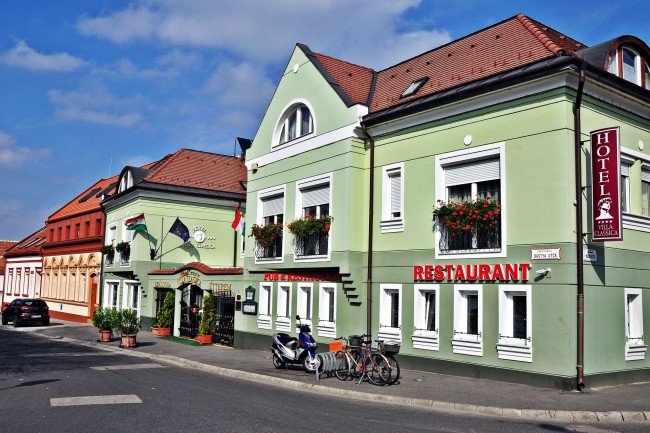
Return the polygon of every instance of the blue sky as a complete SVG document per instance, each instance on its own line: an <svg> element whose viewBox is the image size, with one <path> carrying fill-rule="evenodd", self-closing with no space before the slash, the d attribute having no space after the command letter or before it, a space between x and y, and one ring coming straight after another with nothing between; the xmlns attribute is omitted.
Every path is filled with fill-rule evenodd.
<svg viewBox="0 0 650 433"><path fill-rule="evenodd" d="M378 70L521 13L591 46L624 34L634 34L650 44L649 3L629 0L618 1L584 0L565 2L466 0L346 0L235 0L144 0L140 1L98 0L3 0L0 10L0 239L19 240L44 225L45 219L99 179L117 174L123 166L146 164L182 147L233 155L235 136L253 138L295 42L306 43L312 50Z"/></svg>

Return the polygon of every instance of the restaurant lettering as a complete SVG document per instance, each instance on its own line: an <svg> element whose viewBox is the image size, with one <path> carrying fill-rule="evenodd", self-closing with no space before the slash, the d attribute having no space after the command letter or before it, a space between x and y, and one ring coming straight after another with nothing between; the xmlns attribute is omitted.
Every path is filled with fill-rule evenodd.
<svg viewBox="0 0 650 433"><path fill-rule="evenodd" d="M413 277L414 281L519 281L527 281L529 278L529 270L531 266L529 263L514 264L493 264L455 265L451 264L443 265L416 265L413 269Z"/></svg>
<svg viewBox="0 0 650 433"><path fill-rule="evenodd" d="M181 285L187 283L195 284L196 285L201 286L202 282L200 278L200 274L194 271L188 271L182 271L178 279L178 285Z"/></svg>
<svg viewBox="0 0 650 433"><path fill-rule="evenodd" d="M341 275L333 272L306 272L286 273L266 272L264 275L264 281L341 281L342 279Z"/></svg>

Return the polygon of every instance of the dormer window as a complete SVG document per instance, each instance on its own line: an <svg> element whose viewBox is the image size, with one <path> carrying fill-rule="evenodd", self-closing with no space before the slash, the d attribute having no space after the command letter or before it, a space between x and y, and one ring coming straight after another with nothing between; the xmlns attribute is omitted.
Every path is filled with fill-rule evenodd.
<svg viewBox="0 0 650 433"><path fill-rule="evenodd" d="M624 79L647 89L650 89L650 70L648 60L643 57L635 50L627 46L622 46L612 55L608 71Z"/></svg>
<svg viewBox="0 0 650 433"><path fill-rule="evenodd" d="M127 170L124 174L120 180L120 184L119 187L118 192L121 192L126 190L132 186L133 186L133 178L132 174L130 170Z"/></svg>
<svg viewBox="0 0 650 433"><path fill-rule="evenodd" d="M311 112L307 106L300 104L292 108L284 118L279 138L279 144L285 143L303 136L312 133L314 128L313 124L313 120Z"/></svg>
<svg viewBox="0 0 650 433"><path fill-rule="evenodd" d="M428 81L429 77L424 77L417 80L413 81L405 91L401 94L400 98L405 98L413 95Z"/></svg>

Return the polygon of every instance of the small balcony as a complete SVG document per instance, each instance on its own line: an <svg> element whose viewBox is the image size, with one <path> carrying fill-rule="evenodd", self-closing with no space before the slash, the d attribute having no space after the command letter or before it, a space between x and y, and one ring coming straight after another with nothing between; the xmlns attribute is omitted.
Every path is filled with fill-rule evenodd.
<svg viewBox="0 0 650 433"><path fill-rule="evenodd" d="M294 251L297 258L323 257L328 255L329 237L328 232L318 232L303 236L294 236Z"/></svg>
<svg viewBox="0 0 650 433"><path fill-rule="evenodd" d="M255 256L258 261L270 261L280 259L282 256L282 246L283 236L276 236L274 239L265 245L258 243L255 244Z"/></svg>
<svg viewBox="0 0 650 433"><path fill-rule="evenodd" d="M128 250L121 251L120 254L120 265L123 266L129 266L130 264L130 249L126 249Z"/></svg>
<svg viewBox="0 0 650 433"><path fill-rule="evenodd" d="M112 267L114 266L115 258L115 254L113 251L112 253L106 254L105 257L105 263L106 267Z"/></svg>
<svg viewBox="0 0 650 433"><path fill-rule="evenodd" d="M461 234L455 233L451 230L443 226L440 231L441 235L439 243L439 249L441 254L477 253L484 252L497 252L501 251L500 224L498 220L493 228L480 230L470 230Z"/></svg>

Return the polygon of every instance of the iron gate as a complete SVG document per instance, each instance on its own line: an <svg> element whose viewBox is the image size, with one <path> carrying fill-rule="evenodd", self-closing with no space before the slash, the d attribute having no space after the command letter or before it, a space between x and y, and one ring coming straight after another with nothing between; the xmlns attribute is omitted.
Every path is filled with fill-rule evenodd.
<svg viewBox="0 0 650 433"><path fill-rule="evenodd" d="M214 292L215 302L215 314L216 318L215 335L216 342L225 345L232 346L234 341L234 329L235 307L235 298L230 290L219 290Z"/></svg>

